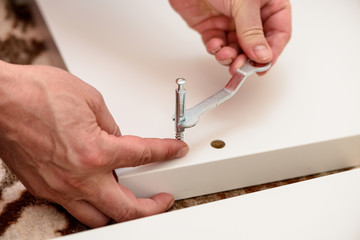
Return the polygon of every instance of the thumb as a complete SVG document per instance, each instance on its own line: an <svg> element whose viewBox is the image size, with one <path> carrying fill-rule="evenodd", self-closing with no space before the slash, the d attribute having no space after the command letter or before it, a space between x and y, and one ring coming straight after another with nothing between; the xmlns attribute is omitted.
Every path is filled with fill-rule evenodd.
<svg viewBox="0 0 360 240"><path fill-rule="evenodd" d="M112 155L112 163L110 164L112 168L133 167L150 163L156 162L160 162L177 158L184 156L189 150L188 146L185 142L173 139L142 138L135 136L122 136L118 137L112 136L107 136L111 139L107 141L107 143L109 149L108 153Z"/></svg>
<svg viewBox="0 0 360 240"><path fill-rule="evenodd" d="M231 10L233 18L234 18L236 31L239 43L242 49L246 54L250 58L256 62L261 63L267 63L271 61L273 57L272 51L265 38L262 23L260 12L260 0L246 0L244 1L232 1L232 6Z"/></svg>

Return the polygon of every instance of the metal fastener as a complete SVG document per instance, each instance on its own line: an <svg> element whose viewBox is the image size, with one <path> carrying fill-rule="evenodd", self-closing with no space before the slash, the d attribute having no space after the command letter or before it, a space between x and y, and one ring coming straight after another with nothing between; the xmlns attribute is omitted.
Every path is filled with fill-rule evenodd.
<svg viewBox="0 0 360 240"><path fill-rule="evenodd" d="M184 139L183 135L184 129L185 128L181 126L180 122L183 122L185 119L185 99L186 91L184 87L184 85L186 82L186 80L182 78L178 78L176 81L178 87L177 88L175 92L176 93L176 97L175 116L175 128L176 134L175 138L178 140L182 140Z"/></svg>
<svg viewBox="0 0 360 240"><path fill-rule="evenodd" d="M260 65L255 63L249 59L247 59L243 66L239 68L229 81L225 87L218 92L204 100L190 109L185 109L185 96L186 92L184 87L185 79L181 78L177 78L176 82L178 86L176 90L176 98L175 115L172 119L176 121L175 122L176 139L180 140L184 140L184 132L185 128L189 128L195 126L199 120L200 116L214 108L227 100L233 96L238 90L242 85L247 77L254 73L267 71L270 67L271 63Z"/></svg>

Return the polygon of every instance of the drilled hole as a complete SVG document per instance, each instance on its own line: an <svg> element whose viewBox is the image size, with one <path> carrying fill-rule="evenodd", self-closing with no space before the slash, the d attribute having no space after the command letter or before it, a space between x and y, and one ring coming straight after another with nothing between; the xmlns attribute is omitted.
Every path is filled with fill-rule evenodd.
<svg viewBox="0 0 360 240"><path fill-rule="evenodd" d="M215 140L211 142L211 145L213 148L220 149L225 147L225 142L221 140Z"/></svg>

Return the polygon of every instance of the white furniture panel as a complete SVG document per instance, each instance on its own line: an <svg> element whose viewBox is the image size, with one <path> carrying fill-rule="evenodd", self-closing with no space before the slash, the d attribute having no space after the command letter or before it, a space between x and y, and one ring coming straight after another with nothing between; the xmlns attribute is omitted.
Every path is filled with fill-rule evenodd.
<svg viewBox="0 0 360 240"><path fill-rule="evenodd" d="M293 38L278 62L266 76L260 78L256 76L250 77L236 95L228 101L201 117L198 125L185 131L185 139L191 150L186 157L174 161L131 169L118 169L119 181L140 196L149 196L162 191L173 193L176 199L236 188L356 165L360 163L360 70L359 66L360 46L360 2L356 0L337 1L333 0L293 0ZM137 135L145 137L174 137L174 127L171 119L174 112L174 101L175 78L182 77L187 79L187 106L190 107L221 89L230 78L226 68L221 66L207 53L197 33L189 29L183 21L171 8L166 0L141 0L127 1L105 0L98 1L76 0L51 1L47 0L37 0L62 55L70 71L101 91L109 108L124 134ZM210 142L216 139L222 139L227 145L222 149L212 149Z"/></svg>
<svg viewBox="0 0 360 240"><path fill-rule="evenodd" d="M60 239L84 239L88 240L95 239L202 239L241 239L252 240L256 239L297 240L311 239L322 240L355 240L360 239L360 169L345 172L285 186L232 198L149 217L118 224L65 237Z"/></svg>

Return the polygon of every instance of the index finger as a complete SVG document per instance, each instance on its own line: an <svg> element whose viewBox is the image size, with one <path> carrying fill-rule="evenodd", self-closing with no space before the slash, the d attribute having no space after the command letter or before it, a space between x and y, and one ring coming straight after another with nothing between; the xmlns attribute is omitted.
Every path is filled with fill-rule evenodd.
<svg viewBox="0 0 360 240"><path fill-rule="evenodd" d="M173 139L144 138L133 136L123 136L117 137L108 135L104 143L105 152L109 155L110 162L109 166L113 169L118 168L129 167L133 167L150 163L156 162L160 162L177 158L184 156L189 150L189 149L186 143L182 141Z"/></svg>

